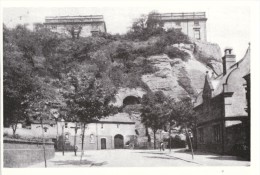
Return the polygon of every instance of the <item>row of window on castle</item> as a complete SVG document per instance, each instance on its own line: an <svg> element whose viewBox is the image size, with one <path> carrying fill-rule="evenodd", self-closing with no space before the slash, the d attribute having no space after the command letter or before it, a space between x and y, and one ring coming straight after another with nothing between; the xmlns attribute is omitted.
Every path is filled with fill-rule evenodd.
<svg viewBox="0 0 260 175"><path fill-rule="evenodd" d="M198 26L199 25L199 21L197 20L195 20L194 23L195 26ZM181 22L179 21L174 23L177 25L175 26L181 26Z"/></svg>
<svg viewBox="0 0 260 175"><path fill-rule="evenodd" d="M65 126L63 127L68 128L68 123L65 123ZM101 129L104 129L104 125L102 123L101 125ZM117 128L119 128L120 124L117 124ZM51 124L49 125L52 127L55 125Z"/></svg>
<svg viewBox="0 0 260 175"><path fill-rule="evenodd" d="M91 143L95 143L95 136L96 135L92 134L88 136L84 136L86 137L84 138L89 137L89 142ZM70 137L70 135L71 134L67 133L65 135L65 142L68 142ZM82 140L82 134L78 135L80 136L79 142L83 141Z"/></svg>

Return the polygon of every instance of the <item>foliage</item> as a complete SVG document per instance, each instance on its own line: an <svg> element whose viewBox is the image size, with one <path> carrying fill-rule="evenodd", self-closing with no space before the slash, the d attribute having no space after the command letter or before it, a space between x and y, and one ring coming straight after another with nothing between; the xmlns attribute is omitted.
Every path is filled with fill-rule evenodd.
<svg viewBox="0 0 260 175"><path fill-rule="evenodd" d="M185 140L181 140L180 136L176 135L173 139L172 137L170 142L170 139L167 139L168 145L169 148L170 144L171 142L171 148L185 148L186 146L186 141Z"/></svg>
<svg viewBox="0 0 260 175"><path fill-rule="evenodd" d="M142 40L146 40L152 36L160 35L163 31L162 25L162 21L158 18L154 17L159 13L154 12L150 12L148 16L143 15L139 18L134 21L130 30L126 35L126 38L133 40L137 40L135 39Z"/></svg>
<svg viewBox="0 0 260 175"><path fill-rule="evenodd" d="M156 93L150 92L148 93L143 96L141 104L142 104L141 113L141 121L147 128L151 128L153 130L154 136L154 148L156 148L156 132L164 127L165 123L164 108L163 109L164 102L166 98L163 92L159 91L155 92Z"/></svg>
<svg viewBox="0 0 260 175"><path fill-rule="evenodd" d="M184 51L181 50L175 47L166 47L165 52L171 59L178 58L182 59L184 61L188 61L189 55L189 54Z"/></svg>
<svg viewBox="0 0 260 175"><path fill-rule="evenodd" d="M64 97L65 97L69 112L70 116L76 116L77 120L83 123L89 123L97 121L101 118L109 115L114 112L114 108L109 104L115 94L116 90L112 82L108 79L106 74L102 74L100 75L98 71L96 72L90 71L87 69L83 69L87 66L80 66L72 71L63 78L64 82L67 86L69 88L73 87L74 88L62 93Z"/></svg>
<svg viewBox="0 0 260 175"><path fill-rule="evenodd" d="M16 44L12 39L10 35L11 31L5 28L4 33L5 41L3 47L4 52L3 56L4 70L3 82L4 86L4 102L5 100L4 107L4 120L5 126L11 125L13 129L13 134L15 134L17 123L18 122L24 119L25 115L25 111L28 106L28 98L34 91L33 87L34 82L32 76L31 78L32 67L29 61L24 57L22 52Z"/></svg>
<svg viewBox="0 0 260 175"><path fill-rule="evenodd" d="M196 124L196 115L197 115L193 109L193 106L190 98L185 98L180 101L176 101L173 99L167 98L164 104L164 109L165 115L164 115L166 120L165 125L168 125L169 130L173 126L180 127L180 129L187 133L189 129L194 129L194 128Z"/></svg>

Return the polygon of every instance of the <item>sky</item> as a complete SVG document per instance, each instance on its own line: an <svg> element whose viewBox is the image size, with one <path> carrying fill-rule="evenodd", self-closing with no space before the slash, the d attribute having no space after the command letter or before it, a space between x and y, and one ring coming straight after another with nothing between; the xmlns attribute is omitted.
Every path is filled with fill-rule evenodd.
<svg viewBox="0 0 260 175"><path fill-rule="evenodd" d="M224 47L232 47L237 57L237 61L243 57L250 41L250 8L246 6L225 5L219 6L219 8L214 5L207 4L207 5L188 5L174 4L176 5L140 6L139 5L126 7L127 6L116 7L118 6L102 7L92 7L70 8L66 7L60 8L54 8L46 7L42 8L34 7L23 8L19 7L5 8L3 10L3 21L6 26L13 27L18 24L29 23L29 26L36 22L44 22L45 16L74 15L104 15L105 23L106 21L107 32L114 34L117 33L121 34L127 32L131 25L134 19L138 18L142 14L147 14L152 11L156 11L160 13L195 12L206 12L207 22L207 38L208 42L217 43L221 47L222 56Z"/></svg>

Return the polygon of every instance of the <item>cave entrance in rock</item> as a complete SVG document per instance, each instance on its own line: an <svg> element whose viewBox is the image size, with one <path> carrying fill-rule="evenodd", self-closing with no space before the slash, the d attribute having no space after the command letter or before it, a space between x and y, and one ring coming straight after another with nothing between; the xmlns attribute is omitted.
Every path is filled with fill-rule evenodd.
<svg viewBox="0 0 260 175"><path fill-rule="evenodd" d="M133 96L126 96L128 97L124 98L123 103L124 106L129 105L141 104L140 103L140 98Z"/></svg>

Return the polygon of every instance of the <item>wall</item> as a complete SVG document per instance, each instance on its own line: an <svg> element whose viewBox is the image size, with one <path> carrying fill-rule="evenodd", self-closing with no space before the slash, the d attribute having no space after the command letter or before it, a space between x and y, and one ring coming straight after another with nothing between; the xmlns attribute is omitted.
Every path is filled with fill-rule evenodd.
<svg viewBox="0 0 260 175"><path fill-rule="evenodd" d="M94 23L96 24L92 23L94 24L81 24L82 28L80 35L82 37L87 37L92 35L91 31L93 30L96 31L106 32L105 25L105 23ZM66 28L65 29L66 24L59 24L55 25L47 25L47 27L51 29L51 31L66 35L70 35ZM55 26L57 28L51 28ZM77 26L77 24L74 25Z"/></svg>
<svg viewBox="0 0 260 175"><path fill-rule="evenodd" d="M177 29L181 29L182 32L192 38L194 38L194 28L199 29L200 29L200 37L202 41L207 41L207 37L206 32L207 34L206 27L206 21L204 20L197 20L199 21L199 25L194 25L194 21L192 20L185 20L183 21L179 20L180 24L180 26L177 26L176 23L178 21L168 21L164 23L164 28L166 29L173 28Z"/></svg>
<svg viewBox="0 0 260 175"><path fill-rule="evenodd" d="M196 137L197 149L205 151L208 151L216 153L222 153L223 147L223 131L224 125L223 127L224 111L224 107L223 98L224 97L220 96L213 99L211 99L210 103L205 105L209 105L209 111L207 112L206 113L203 104L195 109L197 113L198 111L197 124L198 126L196 132ZM220 140L217 142L215 142L214 137L214 133L213 126L218 124L221 126L220 131ZM199 129L203 129L204 135L203 143L199 140L200 136Z"/></svg>
<svg viewBox="0 0 260 175"><path fill-rule="evenodd" d="M222 132L223 130L221 128L220 136L220 140L219 142L215 142L214 139L214 133L213 126L218 124L222 125L222 123L220 122L211 122L213 123L206 124L197 128L197 149L201 150L206 151L217 153L222 153ZM200 136L199 129L202 128L204 132L204 140L202 143L199 139Z"/></svg>
<svg viewBox="0 0 260 175"><path fill-rule="evenodd" d="M84 142L84 149L88 150L92 150L101 149L101 138L106 138L106 149L113 149L114 147L114 139L115 135L119 134L123 136L124 140L124 146L129 141L131 137L135 136L135 124L119 123L120 124L115 123L91 123L86 126ZM73 150L74 147L75 131L74 129L70 128L74 123L68 123L68 128L64 129L65 150ZM77 132L76 140L76 144L79 150L81 149L81 135L82 133L80 129ZM62 151L62 137L60 136L59 138L59 142L58 149ZM65 135L68 134L68 138L66 140ZM102 124L103 124L103 128L102 129ZM91 139L91 135L93 136Z"/></svg>
<svg viewBox="0 0 260 175"><path fill-rule="evenodd" d="M4 167L13 168L26 167L33 164L44 161L44 157L43 146L42 142L29 141L21 140L8 139L4 139L3 149L4 159ZM45 145L46 154L46 158L49 159L53 158L55 154L54 146L54 142L46 142Z"/></svg>

